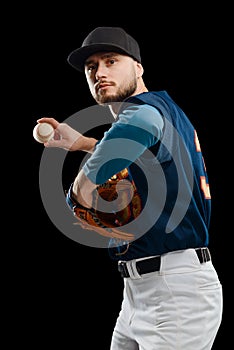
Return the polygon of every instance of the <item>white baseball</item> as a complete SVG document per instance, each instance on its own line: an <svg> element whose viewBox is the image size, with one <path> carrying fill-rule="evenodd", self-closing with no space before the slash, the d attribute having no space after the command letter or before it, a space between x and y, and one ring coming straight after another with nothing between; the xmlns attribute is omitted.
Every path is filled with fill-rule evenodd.
<svg viewBox="0 0 234 350"><path fill-rule="evenodd" d="M54 134L54 129L52 125L48 123L44 122L43 123L39 123L34 127L33 132L33 136L36 141L40 143L44 143L47 142L53 138Z"/></svg>

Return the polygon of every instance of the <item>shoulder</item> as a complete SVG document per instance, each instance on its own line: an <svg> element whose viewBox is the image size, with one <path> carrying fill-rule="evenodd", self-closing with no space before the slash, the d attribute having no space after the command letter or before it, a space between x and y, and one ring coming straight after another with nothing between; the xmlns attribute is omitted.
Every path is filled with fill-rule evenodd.
<svg viewBox="0 0 234 350"><path fill-rule="evenodd" d="M150 126L150 130L153 127L157 127L157 128L162 130L163 129L164 121L162 116L158 110L154 107L148 104L142 104L128 103L118 116L118 123L123 124L125 124L146 129Z"/></svg>

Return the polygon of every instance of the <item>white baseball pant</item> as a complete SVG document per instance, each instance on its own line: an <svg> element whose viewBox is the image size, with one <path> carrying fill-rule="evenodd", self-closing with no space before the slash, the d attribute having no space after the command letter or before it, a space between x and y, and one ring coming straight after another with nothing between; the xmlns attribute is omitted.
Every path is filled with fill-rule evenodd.
<svg viewBox="0 0 234 350"><path fill-rule="evenodd" d="M210 350L220 326L222 317L223 303L222 287L213 264L209 261L201 264L194 249L189 249L181 251L173 252L162 255L160 271L147 273L140 276L136 271L134 277L124 278L123 302L113 333L111 344L111 350Z"/></svg>

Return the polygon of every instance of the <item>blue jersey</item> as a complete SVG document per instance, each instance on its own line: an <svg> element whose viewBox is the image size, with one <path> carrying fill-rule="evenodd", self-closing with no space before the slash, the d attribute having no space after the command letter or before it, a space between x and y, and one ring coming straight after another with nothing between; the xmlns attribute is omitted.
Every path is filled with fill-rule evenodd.
<svg viewBox="0 0 234 350"><path fill-rule="evenodd" d="M160 92L147 92L128 98L123 105L117 119L106 133L101 141L97 145L95 151L83 167L85 173L91 181L98 184L103 183L116 173L127 167L133 179L142 201L142 214L129 226L127 231L135 234L136 238L133 242L122 244L115 240L110 240L109 252L113 259L129 260L148 256L159 255L170 251L207 246L209 239L209 229L211 210L211 198L207 174L197 134L195 129L185 114L164 90Z"/></svg>

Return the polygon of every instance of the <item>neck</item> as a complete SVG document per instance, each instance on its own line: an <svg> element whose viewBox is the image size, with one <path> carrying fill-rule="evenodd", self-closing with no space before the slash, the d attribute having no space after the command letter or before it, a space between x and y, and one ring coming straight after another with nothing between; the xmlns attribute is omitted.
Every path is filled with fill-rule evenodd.
<svg viewBox="0 0 234 350"><path fill-rule="evenodd" d="M146 92L148 92L148 89L146 87L142 78L140 78L140 80L134 93L130 96L129 97L133 96ZM109 105L109 107L111 112L114 118L116 119L118 113L121 106L121 103L119 102L114 102Z"/></svg>
<svg viewBox="0 0 234 350"><path fill-rule="evenodd" d="M145 85L144 81L143 81L142 77L140 77L138 82L137 87L135 91L132 95L132 96L137 95L141 93L147 92L148 90Z"/></svg>

